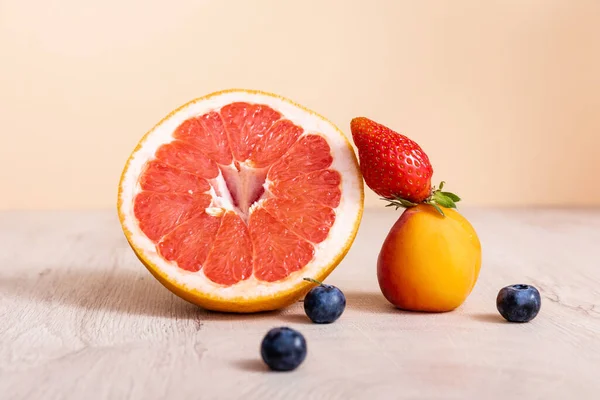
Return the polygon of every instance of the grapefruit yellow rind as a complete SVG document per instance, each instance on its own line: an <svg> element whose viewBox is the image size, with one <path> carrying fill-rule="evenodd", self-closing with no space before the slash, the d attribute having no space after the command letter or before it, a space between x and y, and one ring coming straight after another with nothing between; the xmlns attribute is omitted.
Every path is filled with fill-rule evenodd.
<svg viewBox="0 0 600 400"><path fill-rule="evenodd" d="M362 219L364 204L364 189L357 158L350 143L341 130L321 115L284 97L263 91L240 89L230 89L209 94L186 103L170 113L145 134L129 157L120 178L117 204L119 219L128 242L136 255L154 277L169 290L183 299L204 308L216 311L245 313L274 310L286 307L302 298L313 285L301 279L306 276L322 281L331 273L347 254L354 241ZM153 134L185 109L227 94L255 97L266 99L271 98L300 110L321 121L329 129L335 130L344 146L344 154L348 156L349 171L342 171L343 181L350 178L358 196L355 200L352 218L350 231L345 233L345 241L335 248L336 253L330 256L327 263L319 264L314 268L307 268L292 274L285 281L285 288L277 289L278 283L273 283L271 288L264 293L254 293L250 295L236 294L235 289L229 290L226 296L218 290L220 285L214 284L214 290L200 290L177 279L173 274L169 275L164 268L159 267L160 262L143 245L145 236L131 223L132 213L131 209L133 197L125 188L127 179L131 180L132 164L136 156L143 148ZM336 221L329 235L336 233L334 229L339 219L344 218L338 207ZM247 291L252 292L252 282L245 282ZM166 130L174 131L176 124ZM177 274L184 274L187 272L179 270ZM346 193L342 192L342 203ZM260 285L270 285L262 281Z"/></svg>

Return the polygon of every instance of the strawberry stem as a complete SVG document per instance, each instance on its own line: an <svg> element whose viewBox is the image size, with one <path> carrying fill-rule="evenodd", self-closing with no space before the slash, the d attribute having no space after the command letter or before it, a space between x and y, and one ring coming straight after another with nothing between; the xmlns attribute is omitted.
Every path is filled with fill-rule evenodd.
<svg viewBox="0 0 600 400"><path fill-rule="evenodd" d="M438 189L434 186L432 187L430 196L421 202L423 204L427 204L433 206L442 216L446 216L440 206L447 208L457 208L456 203L462 200L460 197L452 192L442 191L445 184L443 180L440 184ZM398 196L394 196L390 198L381 198L390 203L385 206L388 207L395 207L396 209L403 208L410 208L420 204L402 198Z"/></svg>

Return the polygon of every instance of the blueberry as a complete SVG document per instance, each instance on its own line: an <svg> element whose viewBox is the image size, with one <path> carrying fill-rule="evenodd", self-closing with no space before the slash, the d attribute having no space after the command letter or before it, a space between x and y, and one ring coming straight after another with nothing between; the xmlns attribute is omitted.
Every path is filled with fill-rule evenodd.
<svg viewBox="0 0 600 400"><path fill-rule="evenodd" d="M534 286L523 284L517 284L504 287L499 291L496 302L499 313L509 322L529 322L537 316L541 306L541 299L539 291Z"/></svg>
<svg viewBox="0 0 600 400"><path fill-rule="evenodd" d="M304 300L304 308L305 312L312 322L322 324L331 323L338 319L344 311L346 304L346 299L341 290L334 286L322 284L323 283L307 278L304 279L316 283L320 284L309 291Z"/></svg>
<svg viewBox="0 0 600 400"><path fill-rule="evenodd" d="M307 353L307 345L304 336L299 332L293 329L286 327L272 328L265 336L261 344L261 355L263 360L271 370L278 371L290 371L295 369L305 360Z"/></svg>

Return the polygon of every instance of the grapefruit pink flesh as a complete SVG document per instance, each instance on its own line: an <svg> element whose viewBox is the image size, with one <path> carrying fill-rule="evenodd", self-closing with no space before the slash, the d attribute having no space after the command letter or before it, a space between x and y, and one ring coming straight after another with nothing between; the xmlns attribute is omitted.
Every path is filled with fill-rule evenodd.
<svg viewBox="0 0 600 400"><path fill-rule="evenodd" d="M175 263L180 269L196 273L200 271L214 283L229 286L252 277L265 282L276 282L303 268L313 259L316 246L327 238L336 218L335 208L340 204L342 175L332 168L331 149L326 139L317 132L307 132L267 105L235 102L199 116L187 119L174 130L172 141L159 147L153 159L147 162L138 180L139 191L134 199L134 214L143 233L156 245L157 253L167 261Z"/></svg>

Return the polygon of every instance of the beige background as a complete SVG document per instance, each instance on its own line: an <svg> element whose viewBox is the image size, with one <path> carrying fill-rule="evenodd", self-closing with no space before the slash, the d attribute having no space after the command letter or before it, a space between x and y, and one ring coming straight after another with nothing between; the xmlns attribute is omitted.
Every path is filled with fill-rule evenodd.
<svg viewBox="0 0 600 400"><path fill-rule="evenodd" d="M118 178L127 156L143 133L172 109L193 98L217 90L233 87L255 88L280 93L322 113L348 133L350 118L363 114L404 132L420 143L434 163L436 181L443 179L471 205L600 204L599 166L600 130L600 0L488 1L282 1L222 1L106 0L95 2L72 0L38 1L0 0L0 208L72 208L113 207ZM366 202L371 205L380 203L370 192Z"/></svg>

